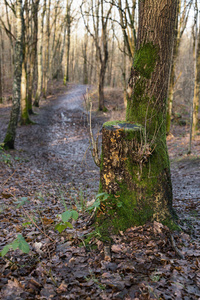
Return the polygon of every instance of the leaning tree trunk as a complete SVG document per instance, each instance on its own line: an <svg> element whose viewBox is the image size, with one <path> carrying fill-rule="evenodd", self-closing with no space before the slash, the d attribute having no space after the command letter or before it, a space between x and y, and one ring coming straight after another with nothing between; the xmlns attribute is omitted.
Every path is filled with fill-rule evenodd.
<svg viewBox="0 0 200 300"><path fill-rule="evenodd" d="M21 84L22 62L22 21L23 17L22 12L22 0L17 0L16 3L16 37L15 50L14 69L13 88L12 107L10 119L5 139L4 140L4 147L7 148L13 149L14 147L15 138L18 119L20 108L20 104Z"/></svg>
<svg viewBox="0 0 200 300"><path fill-rule="evenodd" d="M139 22L137 48L127 90L127 123L125 129L118 121L114 126L108 127L112 124L104 124L102 150L100 191L106 192L110 195L104 203L103 213L98 216L99 227L102 234L110 235L110 232L117 230L123 230L134 225L143 224L149 220L155 220L170 225L174 224L173 221L175 214L172 208L172 190L169 161L166 140L166 104L171 61L173 48L174 32L177 4L176 0L144 0L139 2Z"/></svg>

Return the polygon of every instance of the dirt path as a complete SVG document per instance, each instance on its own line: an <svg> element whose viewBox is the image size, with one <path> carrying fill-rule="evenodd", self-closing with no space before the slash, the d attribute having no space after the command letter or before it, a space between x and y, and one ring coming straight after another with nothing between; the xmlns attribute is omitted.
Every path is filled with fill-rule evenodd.
<svg viewBox="0 0 200 300"><path fill-rule="evenodd" d="M36 125L22 126L17 129L16 148L15 155L20 156L23 151L23 155L27 160L25 164L22 162L20 181L29 182L28 186L33 185L34 191L36 186L35 177L42 184L48 181L65 185L69 184L78 186L79 190L87 188L88 195L92 192L96 193L98 187L99 171L91 158L91 154L89 150L89 139L87 119L87 114L83 107L83 95L86 91L86 86L82 85L72 85L69 90L57 99L45 101L39 109L35 109L37 115L31 117ZM100 127L98 121L94 123L93 129ZM5 129L7 121L3 123L3 129ZM11 180L16 180L14 175Z"/></svg>

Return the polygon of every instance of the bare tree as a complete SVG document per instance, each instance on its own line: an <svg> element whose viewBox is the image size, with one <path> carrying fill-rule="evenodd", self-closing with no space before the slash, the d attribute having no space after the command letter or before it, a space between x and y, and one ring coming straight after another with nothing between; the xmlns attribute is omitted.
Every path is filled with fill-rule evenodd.
<svg viewBox="0 0 200 300"><path fill-rule="evenodd" d="M42 12L40 18L39 16L38 33L38 69L37 76L38 74L37 81L37 89L34 104L37 107L39 107L39 104L42 90L43 72L43 51L44 33L44 18L46 10L46 0L44 0L43 5L41 8Z"/></svg>
<svg viewBox="0 0 200 300"><path fill-rule="evenodd" d="M16 17L16 39L15 43L14 62L15 67L14 70L13 90L12 107L11 114L9 123L4 141L4 147L6 148L10 148L10 149L14 148L15 137L16 135L16 129L19 115L20 107L21 84L22 62L22 36L23 38L22 29L23 18L22 13L22 0L17 0L16 3L16 9L15 13Z"/></svg>
<svg viewBox="0 0 200 300"><path fill-rule="evenodd" d="M194 138L197 132L198 126L198 113L199 109L200 89L200 15L199 18L199 25L197 20L199 12L197 0L195 0L195 7L196 11L195 18L195 24L194 29L195 27L194 42L194 46L195 44L194 51L194 67L195 67L194 71L195 75L194 86L194 92L192 114L192 137Z"/></svg>
<svg viewBox="0 0 200 300"><path fill-rule="evenodd" d="M43 76L43 95L46 99L47 93L48 84L49 78L49 71L50 53L50 14L51 0L48 0L47 6L46 9L46 38L45 45L46 43L45 54L45 60Z"/></svg>
<svg viewBox="0 0 200 300"><path fill-rule="evenodd" d="M178 0L178 8L176 18L176 24L174 33L175 37L174 45L172 62L170 79L168 95L167 116L166 123L167 129L167 134L171 133L170 132L171 123L172 111L173 97L175 84L176 82L175 78L175 74L176 62L179 51L181 40L187 24L190 10L193 2L193 0L188 1L186 0ZM181 4L183 4L183 9L181 12Z"/></svg>
<svg viewBox="0 0 200 300"><path fill-rule="evenodd" d="M29 48L30 48L29 52L28 61L29 65L28 88L27 94L28 92L27 98L28 96L27 102L28 100L28 110L29 114L33 114L32 106L33 90L33 85L35 77L36 68L37 62L37 52L38 32L38 14L39 4L40 0L32 0L31 7L31 25L29 30L31 31L30 34L30 42L29 40L30 45Z"/></svg>
<svg viewBox="0 0 200 300"><path fill-rule="evenodd" d="M74 0L67 0L66 10L66 16L67 34L67 42L66 57L64 75L64 81L63 79L64 86L69 80L69 60L70 52L71 34L71 26L73 19L71 13L71 8L73 1Z"/></svg>
<svg viewBox="0 0 200 300"><path fill-rule="evenodd" d="M83 7L86 3L84 1L81 6L81 10L84 21L85 26L88 32L91 36L93 38L96 50L97 65L98 79L98 90L99 110L105 110L104 99L104 90L105 76L108 59L109 54L108 51L108 22L111 11L113 6L112 2L109 6L106 12L105 6L103 0L91 0L90 7L87 7L88 11L87 13L83 13ZM90 20L94 26L92 31L90 24ZM92 18L86 19L85 15Z"/></svg>

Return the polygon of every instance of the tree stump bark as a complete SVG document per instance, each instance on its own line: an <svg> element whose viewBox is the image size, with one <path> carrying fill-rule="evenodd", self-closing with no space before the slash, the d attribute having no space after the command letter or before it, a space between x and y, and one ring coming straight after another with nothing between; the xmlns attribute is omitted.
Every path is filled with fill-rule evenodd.
<svg viewBox="0 0 200 300"><path fill-rule="evenodd" d="M173 214L172 205L172 198L170 172L169 167L163 159L163 151L167 151L163 145L159 145L145 141L145 130L141 125L128 122L115 121L104 123L102 131L102 150L100 172L100 192L104 192L109 194L108 199L101 202L101 208L100 212L97 216L97 221L102 234L110 236L110 233L125 229L135 225L141 225L148 221L153 220L170 222Z"/></svg>

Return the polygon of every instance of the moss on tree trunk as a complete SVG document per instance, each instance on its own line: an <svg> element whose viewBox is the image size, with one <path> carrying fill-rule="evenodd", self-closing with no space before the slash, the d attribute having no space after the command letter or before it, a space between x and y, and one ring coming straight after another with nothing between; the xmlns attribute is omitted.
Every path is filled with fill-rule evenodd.
<svg viewBox="0 0 200 300"><path fill-rule="evenodd" d="M175 214L172 208L172 189L168 153L166 143L166 103L173 46L177 4L177 0L144 0L139 2L139 21L137 43L135 55L127 90L127 107L126 122L117 122L105 123L103 127L100 191L106 192L110 195L106 201L102 201L100 213L96 216L100 232L102 236L106 240L116 231L125 229L134 225L141 225L150 220L156 220L172 227Z"/></svg>
<svg viewBox="0 0 200 300"><path fill-rule="evenodd" d="M156 220L168 224L171 222L173 213L172 206L172 193L169 164L166 145L161 140L159 145L147 143L144 138L145 130L141 125L128 122L108 122L104 124L102 132L103 136L102 145L102 151L100 175L100 192L106 192L110 195L108 199L102 203L100 212L97 217L98 226L101 234L104 240L108 239L110 234L130 227L136 225L141 225L150 220Z"/></svg>

